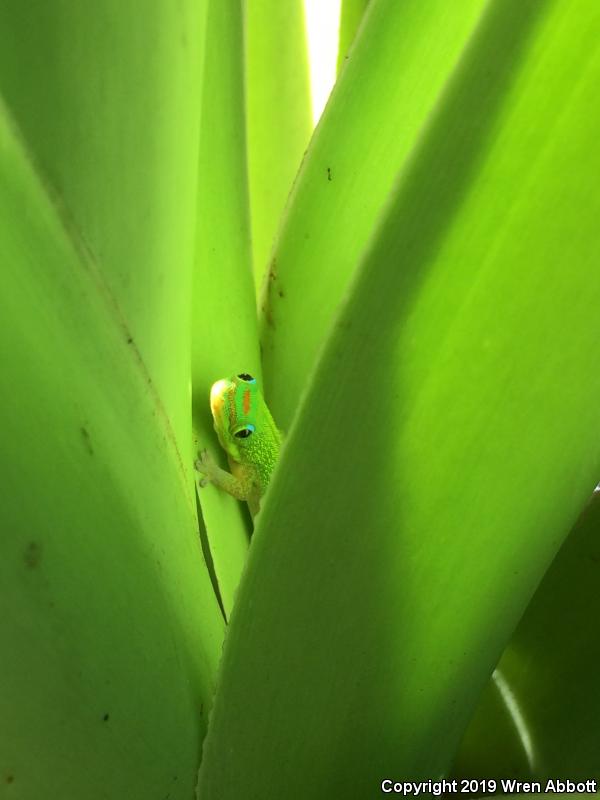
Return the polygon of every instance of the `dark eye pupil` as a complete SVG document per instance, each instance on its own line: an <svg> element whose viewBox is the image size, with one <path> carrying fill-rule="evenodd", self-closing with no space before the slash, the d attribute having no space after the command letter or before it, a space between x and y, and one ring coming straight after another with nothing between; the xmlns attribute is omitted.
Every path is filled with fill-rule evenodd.
<svg viewBox="0 0 600 800"><path fill-rule="evenodd" d="M252 432L253 431L249 428L243 428L235 433L234 435L238 438L246 438L250 436Z"/></svg>
<svg viewBox="0 0 600 800"><path fill-rule="evenodd" d="M238 374L237 377L247 382L254 382L254 380L253 376L247 373L241 373L243 374Z"/></svg>

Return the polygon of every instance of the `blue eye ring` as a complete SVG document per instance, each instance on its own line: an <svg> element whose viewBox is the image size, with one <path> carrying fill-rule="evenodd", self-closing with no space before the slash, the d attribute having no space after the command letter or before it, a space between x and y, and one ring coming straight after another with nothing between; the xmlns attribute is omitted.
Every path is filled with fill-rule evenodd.
<svg viewBox="0 0 600 800"><path fill-rule="evenodd" d="M245 439L249 437L255 430L255 425L249 424L234 433L234 436L241 439Z"/></svg>
<svg viewBox="0 0 600 800"><path fill-rule="evenodd" d="M251 375L247 373L242 373L237 375L237 377L245 382L250 383L256 383L256 379Z"/></svg>

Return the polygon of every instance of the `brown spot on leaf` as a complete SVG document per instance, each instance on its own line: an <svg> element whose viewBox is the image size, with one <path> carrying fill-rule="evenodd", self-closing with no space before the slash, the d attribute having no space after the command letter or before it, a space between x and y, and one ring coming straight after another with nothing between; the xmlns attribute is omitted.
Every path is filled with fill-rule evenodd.
<svg viewBox="0 0 600 800"><path fill-rule="evenodd" d="M90 455L93 456L94 452L91 440L91 437L89 432L85 426L81 426L80 430L85 448Z"/></svg>
<svg viewBox="0 0 600 800"><path fill-rule="evenodd" d="M41 545L34 541L30 541L27 546L24 553L24 562L29 569L35 569L39 565L41 558Z"/></svg>
<svg viewBox="0 0 600 800"><path fill-rule="evenodd" d="M270 264L268 276L270 281L272 281L276 280L277 276L277 264L276 257L273 257L273 258Z"/></svg>
<svg viewBox="0 0 600 800"><path fill-rule="evenodd" d="M275 256L270 263L268 274L268 278L266 295L261 305L261 310L265 319L267 324L271 327L275 327L272 311L273 304L272 303L273 293L278 279L277 270L277 262Z"/></svg>

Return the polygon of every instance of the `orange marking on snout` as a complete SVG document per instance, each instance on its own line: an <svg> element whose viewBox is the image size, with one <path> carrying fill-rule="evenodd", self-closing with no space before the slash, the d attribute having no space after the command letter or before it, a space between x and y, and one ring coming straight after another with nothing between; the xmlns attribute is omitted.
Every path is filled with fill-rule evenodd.
<svg viewBox="0 0 600 800"><path fill-rule="evenodd" d="M249 413L251 401L251 394L248 388L243 395L243 412L245 416Z"/></svg>

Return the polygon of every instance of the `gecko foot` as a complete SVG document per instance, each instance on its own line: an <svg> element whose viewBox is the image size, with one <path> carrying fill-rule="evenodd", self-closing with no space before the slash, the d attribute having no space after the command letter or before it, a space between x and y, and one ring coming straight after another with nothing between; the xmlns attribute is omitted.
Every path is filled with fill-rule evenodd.
<svg viewBox="0 0 600 800"><path fill-rule="evenodd" d="M202 478L198 482L199 486L202 488L206 487L210 482L210 468L212 464L212 457L206 448L199 453L199 458L194 463L195 469L202 474Z"/></svg>

